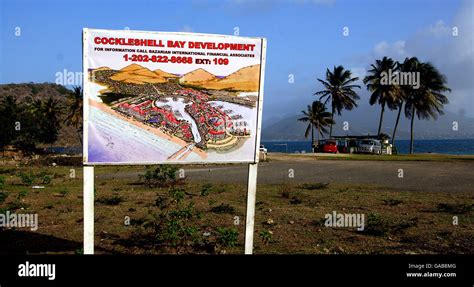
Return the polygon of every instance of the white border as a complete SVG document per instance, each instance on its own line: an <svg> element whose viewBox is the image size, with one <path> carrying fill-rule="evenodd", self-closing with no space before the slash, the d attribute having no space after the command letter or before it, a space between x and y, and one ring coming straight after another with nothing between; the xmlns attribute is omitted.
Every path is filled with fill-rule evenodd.
<svg viewBox="0 0 474 287"><path fill-rule="evenodd" d="M139 162L89 162L88 157L88 134L89 108L88 95L87 95L89 79L87 55L88 47L87 35L89 30L100 32L121 31L124 30L117 30L95 29L83 28L83 86L83 165L90 165L94 166L107 165L147 165L170 164L187 165L236 163L259 163L259 153L261 134L263 103L264 79L266 55L266 38L254 37L245 37L229 35L195 33L179 32L165 32L149 31L125 30L126 32L139 33L169 35L209 36L225 38L248 39L259 39L261 42L261 59L260 64L261 66L259 80L259 89L257 109L257 128L256 132L254 161L244 160L232 160L196 161L161 161Z"/></svg>

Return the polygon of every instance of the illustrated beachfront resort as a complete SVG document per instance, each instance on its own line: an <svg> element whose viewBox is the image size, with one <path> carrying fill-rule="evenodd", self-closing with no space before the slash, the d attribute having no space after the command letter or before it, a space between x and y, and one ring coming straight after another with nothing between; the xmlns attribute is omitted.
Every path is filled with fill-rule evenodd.
<svg viewBox="0 0 474 287"><path fill-rule="evenodd" d="M181 149L169 155L168 160L182 160L193 151L205 155L207 150L223 151L238 147L241 142L252 135L252 128L247 119L240 114L239 109L247 109L256 107L257 97L245 96L239 96L240 92L227 89L219 90L207 90L184 82L177 75L167 74L164 82L151 82L150 78L156 81L155 73L135 64L135 69L130 72L130 66L118 71L102 68L94 70L91 74L95 82L106 87L99 96L106 105L117 115L127 119L131 122L143 124L156 130L180 143ZM116 77L125 70L129 77ZM199 82L194 81L193 83L205 84L203 80ZM216 86L217 79L211 83ZM202 72L198 71L198 76L202 76Z"/></svg>

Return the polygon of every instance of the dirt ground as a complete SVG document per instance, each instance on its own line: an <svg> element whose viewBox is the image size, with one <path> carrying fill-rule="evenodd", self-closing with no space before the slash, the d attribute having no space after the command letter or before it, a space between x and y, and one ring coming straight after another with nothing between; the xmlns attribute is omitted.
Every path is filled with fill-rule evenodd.
<svg viewBox="0 0 474 287"><path fill-rule="evenodd" d="M464 161L365 161L297 159L275 159L259 164L255 234L255 253L260 254L424 254L473 253L472 237L474 233L474 189L472 183L473 163ZM12 166L0 166L0 175L6 180L2 191L8 195L0 205L0 209L24 213L38 213L39 229L35 232L20 228L0 231L0 253L69 254L81 253L82 243L82 169L75 167L54 167ZM168 188L150 188L140 182L138 174L145 172L142 166L122 167L96 167L95 241L97 253L114 254L160 254L174 251L157 247L140 225L148 220L155 209L154 204L158 196L167 197ZM186 198L203 216L193 222L200 232L215 235L218 227L237 228L238 238L236 246L194 250L184 252L220 254L243 253L246 194L246 165L227 165L223 166L197 166L184 169ZM325 216L334 212L345 214L363 214L365 218L365 230L361 231L348 227L325 227ZM20 171L47 174L53 179L42 189L33 189L18 177ZM202 195L203 188L209 189L208 195ZM131 220L131 224L125 224L127 218ZM399 177L401 169L404 177Z"/></svg>

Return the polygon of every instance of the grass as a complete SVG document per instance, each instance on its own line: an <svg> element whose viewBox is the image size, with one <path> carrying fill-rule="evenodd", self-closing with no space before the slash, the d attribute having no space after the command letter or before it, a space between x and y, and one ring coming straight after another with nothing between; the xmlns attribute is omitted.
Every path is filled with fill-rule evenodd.
<svg viewBox="0 0 474 287"><path fill-rule="evenodd" d="M307 185L289 182L285 184L258 184L255 226L255 254L295 254L299 253L320 254L346 253L353 254L397 254L414 253L421 254L473 253L472 236L474 229L473 197L472 190L461 192L429 192L396 191L368 184L351 184ZM37 233L81 244L83 236L82 215L82 170L76 167L76 178L69 177L71 167L32 167L0 167L0 173L5 177L4 190L8 194L0 204L0 210L19 210L38 213L39 227ZM157 196L169 197L167 188L149 188L143 184L138 184L138 177L124 176L126 172L143 172L144 168L139 166L126 167L108 166L96 168L96 198L98 202L95 207L95 238L97 253L116 254L156 254L161 252L132 240L144 218L149 218L149 208L154 205ZM194 203L195 208L203 214L199 224L201 230L221 230L227 254L242 254L244 245L246 198L246 184L215 184L211 186L193 182L189 182L181 187L186 191L185 199ZM340 213L361 213L365 215L367 228L363 233L350 228L330 228L323 225L325 215L333 211ZM38 174L42 172L55 175L45 189L32 189L23 185L18 172ZM76 247L58 253L74 254L78 252ZM459 216L459 225L453 225L453 216ZM212 250L201 250L196 253L212 253ZM127 216L133 224L123 224ZM52 248L45 240L45 249ZM239 224L235 225L235 217L240 219ZM214 207L221 212L213 212ZM271 218L272 225L267 224Z"/></svg>

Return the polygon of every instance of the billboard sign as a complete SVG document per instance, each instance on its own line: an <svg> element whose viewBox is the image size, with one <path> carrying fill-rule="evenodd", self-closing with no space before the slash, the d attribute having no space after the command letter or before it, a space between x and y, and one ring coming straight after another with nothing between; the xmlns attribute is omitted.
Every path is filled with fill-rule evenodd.
<svg viewBox="0 0 474 287"><path fill-rule="evenodd" d="M221 163L240 162L257 163L260 134L266 42L264 38L250 38L231 36L184 33L166 33L122 30L118 31L108 30L83 29L84 103L84 164L149 164L172 163Z"/></svg>

